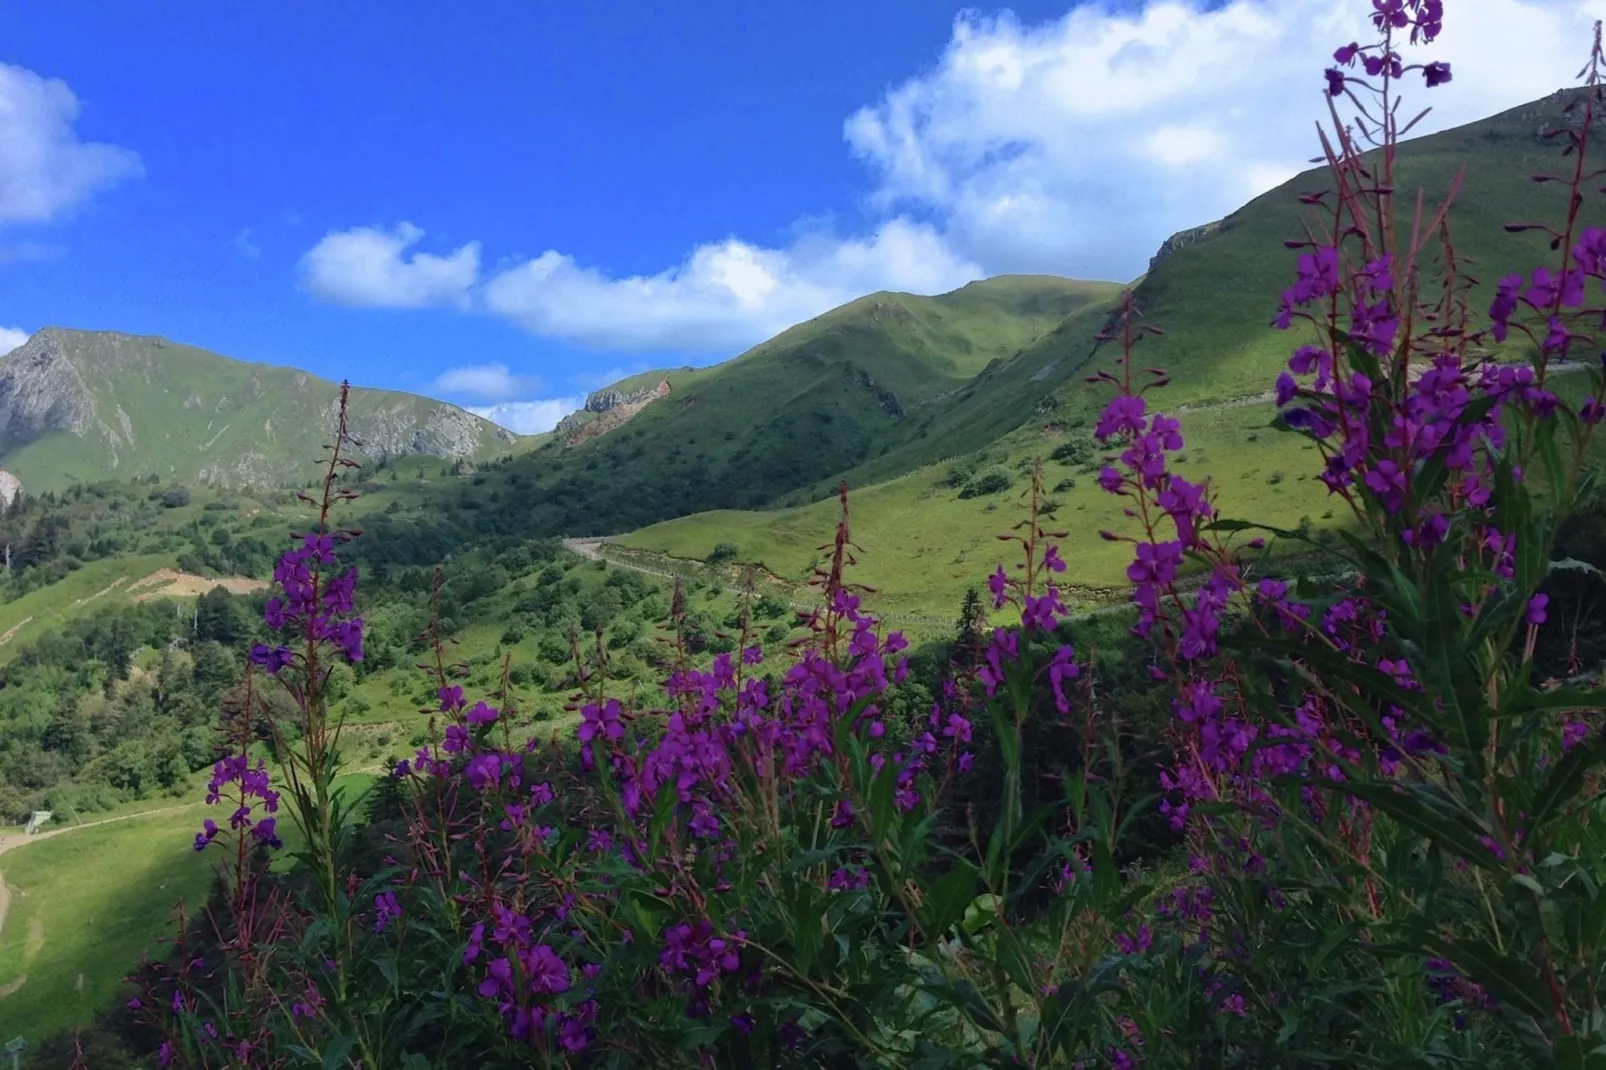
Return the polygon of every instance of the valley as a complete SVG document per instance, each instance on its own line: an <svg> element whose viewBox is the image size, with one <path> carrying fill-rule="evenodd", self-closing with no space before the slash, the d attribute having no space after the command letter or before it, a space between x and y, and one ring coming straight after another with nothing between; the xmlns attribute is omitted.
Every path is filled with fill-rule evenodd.
<svg viewBox="0 0 1606 1070"><path fill-rule="evenodd" d="M518 435L454 405L394 391L350 389L353 467L341 470L329 527L358 534L329 553L358 574L356 603L326 616L360 615L361 655L327 668L321 691L339 731L340 766L364 852L384 855L373 828L395 829L393 770L429 760L449 716L442 688L494 700L497 730L579 767L576 739L613 741L598 706L657 709L666 673L770 672L770 686L804 655L847 489L847 520L864 608L910 642L912 684L883 706L900 746L908 746L994 628L1022 628L1022 605L985 596L993 571L1019 555L1010 533L1051 531L1067 567L1053 579L1064 606L1057 621L1131 715L1117 740L1148 773L1170 704L1154 686L1157 660L1132 644L1133 550L1131 503L1100 484L1116 453L1093 434L1123 368L1110 333L1127 289L1151 326L1133 360L1167 369L1150 409L1176 414L1184 444L1168 457L1178 477L1210 480L1212 513L1298 534L1241 553L1243 583L1312 580L1315 559L1372 539L1324 482L1317 446L1280 422L1272 384L1305 334L1274 330L1275 295L1294 279L1300 195L1323 181L1308 171L1213 223L1174 236L1131 284L1001 274L939 295L871 292L714 365L653 368L598 389L549 433ZM290 698L254 691L282 585L273 577L291 536L315 523L319 450L330 439L343 388L294 369L239 362L161 338L50 327L0 359L0 466L9 498L0 519L0 819L17 825L38 809L65 815L40 837L0 828L0 1034L39 1043L66 1029L120 1027L125 973L169 931L167 912L179 895L197 909L213 890L212 856L191 851L222 708L251 710L251 748L279 782L309 723ZM1455 253L1479 264L1469 304L1487 307L1500 278L1548 256L1542 235L1502 232L1497 222L1545 215L1556 194L1528 178L1563 112L1553 96L1400 146L1400 181L1439 196L1459 181L1458 209L1468 228ZM1548 637L1538 651L1547 673L1597 654L1593 603L1578 603L1568 655ZM1555 365L1547 387L1579 406L1594 388L1596 363L1577 359ZM1568 549L1596 569L1599 502L1592 498ZM1528 359L1515 338L1470 347L1492 364ZM1212 571L1197 559L1178 566L1177 590L1195 595ZM1593 440L1576 457L1596 471L1606 452ZM503 832L517 836L524 803L509 803ZM1178 859L1168 855L1155 871L1180 888Z"/></svg>

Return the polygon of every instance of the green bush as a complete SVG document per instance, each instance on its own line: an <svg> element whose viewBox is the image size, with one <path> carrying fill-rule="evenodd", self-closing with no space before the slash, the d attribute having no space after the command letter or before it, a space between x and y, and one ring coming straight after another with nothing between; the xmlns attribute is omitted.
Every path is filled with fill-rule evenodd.
<svg viewBox="0 0 1606 1070"><path fill-rule="evenodd" d="M1014 482L1014 475L1006 468L1000 465L996 465L976 474L966 482L959 495L963 500L1001 492L1010 488Z"/></svg>

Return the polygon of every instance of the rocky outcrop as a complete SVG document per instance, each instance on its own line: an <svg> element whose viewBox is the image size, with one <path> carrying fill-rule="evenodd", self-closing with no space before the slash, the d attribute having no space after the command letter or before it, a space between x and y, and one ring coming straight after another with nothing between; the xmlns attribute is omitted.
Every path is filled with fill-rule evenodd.
<svg viewBox="0 0 1606 1070"><path fill-rule="evenodd" d="M0 359L0 448L9 448L26 443L49 431L64 430L82 434L92 425L95 415L94 395L78 368L65 351L62 332L47 328L37 332L21 347Z"/></svg>
<svg viewBox="0 0 1606 1070"><path fill-rule="evenodd" d="M628 405L638 405L669 396L671 388L667 380L661 380L654 386L626 392L615 389L610 389L593 393L587 396L583 411L600 414Z"/></svg>
<svg viewBox="0 0 1606 1070"><path fill-rule="evenodd" d="M0 502L8 509L23 490L22 481L12 473L0 470Z"/></svg>
<svg viewBox="0 0 1606 1070"><path fill-rule="evenodd" d="M1164 241L1149 262L1148 271L1152 272L1155 267L1178 250L1215 233L1221 229L1223 222L1219 220L1178 232Z"/></svg>
<svg viewBox="0 0 1606 1070"><path fill-rule="evenodd" d="M671 393L670 383L665 379L652 386L630 391L610 389L589 394L582 409L561 419L555 429L555 435L567 446L574 446L619 427L652 403L668 397Z"/></svg>

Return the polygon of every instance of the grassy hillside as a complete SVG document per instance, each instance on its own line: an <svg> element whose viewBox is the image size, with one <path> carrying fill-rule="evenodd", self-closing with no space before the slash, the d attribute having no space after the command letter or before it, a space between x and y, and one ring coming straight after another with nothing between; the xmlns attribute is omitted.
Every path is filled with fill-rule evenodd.
<svg viewBox="0 0 1606 1070"><path fill-rule="evenodd" d="M668 398L649 405L624 426L570 449L551 442L499 474L501 530L540 534L584 534L619 531L711 507L752 508L928 437L922 423L925 410L947 404L990 365L1001 364L1076 311L1112 299L1116 286L1044 277L1003 277L931 299L902 294L873 294L795 327L729 362L701 371L664 373L673 391ZM948 448L932 439L918 448L930 460ZM1004 423L1022 418L1027 414L1005 414Z"/></svg>
<svg viewBox="0 0 1606 1070"><path fill-rule="evenodd" d="M955 615L966 587L980 586L1008 549L995 539L1022 518L1033 459L1048 454L1043 442L1027 439L1002 443L953 465L933 465L850 494L853 539L862 549L855 579L879 589L870 601L877 610L945 617ZM1189 445L1181 472L1208 472L1218 483L1223 505L1230 511L1292 528L1307 516L1316 525L1332 517L1310 453L1263 427L1273 414L1269 405L1194 413L1182 420ZM829 541L837 516L837 502L829 500L783 510L708 512L647 527L619 540L621 546L689 559L704 559L719 542L735 544L739 560L757 563L785 579L802 581L822 558L821 545ZM1122 587L1131 547L1097 539L1097 530L1123 528L1122 503L1096 486L1094 465L1047 462L1044 468L1053 509L1050 526L1072 531L1065 579L1087 604L1107 598L1111 589ZM996 468L1010 473L1014 483L1003 490L966 497L959 474Z"/></svg>
<svg viewBox="0 0 1606 1070"><path fill-rule="evenodd" d="M155 475L176 480L236 486L304 483L333 422L339 386L295 369L241 362L160 338L46 328L0 361L0 468L17 475L29 491L58 490L76 482ZM450 458L485 459L522 449L519 437L455 406L399 392L353 389L350 424L369 456L428 454Z"/></svg>
<svg viewBox="0 0 1606 1070"><path fill-rule="evenodd" d="M760 562L784 578L805 575L835 521L835 502L823 499L843 477L853 486L854 534L865 550L863 579L882 588L881 604L912 612L946 611L994 564L995 540L1017 517L1012 499L1023 487L1022 467L1072 438L1085 437L1109 392L1084 380L1100 368L1114 368L1115 346L1097 341L1111 310L1108 304L1091 304L1005 362L992 366L918 420L919 431L974 467L1001 466L1016 474L1016 486L1008 492L963 499L944 465L917 467L931 455L908 443L777 498L774 511L714 511L649 526L621 540L624 546L698 560L719 543L735 543L741 559ZM1280 291L1292 282L1296 255L1281 243L1302 233L1298 194L1323 187L1325 173L1312 170L1230 214L1214 232L1173 252L1135 285L1136 298L1148 321L1166 332L1143 340L1141 365L1166 367L1173 379L1155 403L1184 416L1188 464L1214 477L1227 512L1291 526L1307 516L1320 528L1330 512L1303 443L1262 430L1273 414L1270 404L1245 403L1267 392L1300 335L1270 328ZM1400 152L1398 176L1402 190L1425 189L1429 203L1449 189L1460 167L1468 167L1452 216L1459 256L1469 258L1481 283L1473 301L1484 304L1499 276L1554 260L1540 237L1504 233L1504 221L1552 218L1563 208L1558 194L1528 177L1556 161L1554 144L1539 135L1561 121L1561 99L1552 97L1476 123L1410 142ZM1050 487L1074 478L1077 486L1056 491L1058 523L1073 534L1072 582L1096 589L1122 583L1127 549L1095 538L1099 528L1121 527L1120 504L1098 490L1087 467L1079 473L1050 463Z"/></svg>

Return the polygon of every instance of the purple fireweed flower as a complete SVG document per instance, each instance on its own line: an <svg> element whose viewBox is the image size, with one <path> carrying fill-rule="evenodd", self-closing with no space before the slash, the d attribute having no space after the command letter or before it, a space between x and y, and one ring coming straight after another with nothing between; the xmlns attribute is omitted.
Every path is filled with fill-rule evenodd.
<svg viewBox="0 0 1606 1070"><path fill-rule="evenodd" d="M943 736L960 743L970 743L972 738L972 722L957 712L950 712L942 731Z"/></svg>
<svg viewBox="0 0 1606 1070"><path fill-rule="evenodd" d="M1146 407L1145 399L1135 396L1118 395L1110 401L1095 427L1094 436L1101 441L1114 437L1139 434L1143 429Z"/></svg>
<svg viewBox="0 0 1606 1070"><path fill-rule="evenodd" d="M456 723L447 725L442 746L446 752L454 754L466 751L471 745L467 729L461 725Z"/></svg>
<svg viewBox="0 0 1606 1070"><path fill-rule="evenodd" d="M203 831L196 834L194 845L195 851L202 851L215 839L220 830L216 823L211 819L206 819L203 823Z"/></svg>
<svg viewBox="0 0 1606 1070"><path fill-rule="evenodd" d="M1029 632L1036 631L1048 632L1055 628L1065 613L1065 607L1060 600L1057 589L1050 584L1043 596L1025 595L1022 617L1022 628Z"/></svg>
<svg viewBox="0 0 1606 1070"><path fill-rule="evenodd" d="M1134 934L1116 933L1114 939L1122 954L1132 955L1147 951L1152 945L1152 934L1147 924L1140 924Z"/></svg>
<svg viewBox="0 0 1606 1070"><path fill-rule="evenodd" d="M995 610L1003 607L1007 599L1008 583L1008 577L1003 565L1001 563L988 578L989 591L993 596L993 606Z"/></svg>
<svg viewBox="0 0 1606 1070"><path fill-rule="evenodd" d="M401 917L403 912L393 891L388 890L377 895L374 902L375 912L374 928L376 932L381 932L388 926L390 922Z"/></svg>
<svg viewBox="0 0 1606 1070"><path fill-rule="evenodd" d="M494 753L481 753L470 759L465 771L470 782L476 790L483 791L499 784L503 770L503 757Z"/></svg>
<svg viewBox="0 0 1606 1070"><path fill-rule="evenodd" d="M1070 711L1070 703L1064 692L1064 681L1076 678L1080 675L1080 668L1074 660L1074 648L1069 645L1063 645L1057 651L1048 668L1051 692L1055 700L1057 710L1062 715L1068 715Z"/></svg>
<svg viewBox="0 0 1606 1070"><path fill-rule="evenodd" d="M1449 63L1439 62L1432 62L1423 67L1426 87L1430 89L1451 82L1451 69Z"/></svg>
<svg viewBox="0 0 1606 1070"><path fill-rule="evenodd" d="M609 699L600 707L594 704L586 704L582 709L582 722L578 730L578 737L582 743L588 743L599 736L609 740L618 740L623 738L625 729L621 719L621 708L617 699Z"/></svg>
<svg viewBox="0 0 1606 1070"><path fill-rule="evenodd" d="M1547 608L1549 600L1549 595L1543 593L1539 593L1532 596L1525 609L1525 620L1528 625L1536 627L1545 623L1547 619Z"/></svg>
<svg viewBox="0 0 1606 1070"><path fill-rule="evenodd" d="M1280 407L1285 406L1297 396L1300 386L1291 373L1285 371L1278 376L1275 385L1275 403Z"/></svg>
<svg viewBox="0 0 1606 1070"><path fill-rule="evenodd" d="M480 701L467 713L466 718L471 725L485 725L495 722L499 715L499 710L488 705L484 701Z"/></svg>
<svg viewBox="0 0 1606 1070"><path fill-rule="evenodd" d="M986 693L991 698L1005 679L1005 664L1018 660L1018 641L1015 633L1001 628L995 630L985 655L985 662L977 675L982 682Z"/></svg>
<svg viewBox="0 0 1606 1070"><path fill-rule="evenodd" d="M566 992L570 986L570 975L568 967L558 955L546 944L538 944L520 957L528 982L537 993L554 994Z"/></svg>
<svg viewBox="0 0 1606 1070"><path fill-rule="evenodd" d="M282 840L276 835L276 818L270 817L260 820L251 830L251 834L258 842L267 847L276 849L283 846Z"/></svg>
<svg viewBox="0 0 1606 1070"><path fill-rule="evenodd" d="M271 675L275 675L291 663L292 659L292 652L284 646L272 647L257 643L250 652L250 660L261 667Z"/></svg>
<svg viewBox="0 0 1606 1070"><path fill-rule="evenodd" d="M1492 324L1494 337L1497 342L1503 342L1507 339L1509 321L1516 309L1519 291L1523 284L1523 277L1519 274L1512 274L1501 279L1497 287L1497 293L1488 310L1488 314Z"/></svg>

